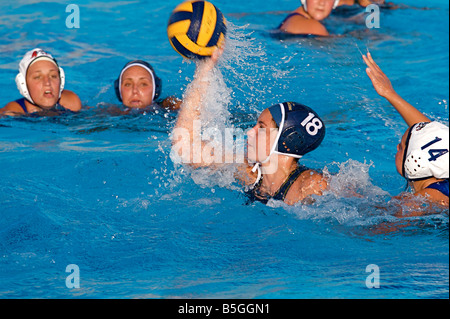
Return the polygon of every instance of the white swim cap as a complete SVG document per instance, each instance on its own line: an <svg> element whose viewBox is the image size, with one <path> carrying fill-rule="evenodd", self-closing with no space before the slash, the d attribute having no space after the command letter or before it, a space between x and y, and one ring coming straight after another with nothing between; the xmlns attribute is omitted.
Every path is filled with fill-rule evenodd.
<svg viewBox="0 0 450 319"><path fill-rule="evenodd" d="M307 11L307 0L301 0L301 2L303 6L305 11ZM335 9L339 4L340 0L335 0L334 3L333 9Z"/></svg>
<svg viewBox="0 0 450 319"><path fill-rule="evenodd" d="M403 162L403 176L410 180L419 180L434 177L440 179L449 179L449 128L441 123L435 122L422 122L414 125L410 128L406 143Z"/></svg>
<svg viewBox="0 0 450 319"><path fill-rule="evenodd" d="M16 77L16 81L17 87L21 95L29 101L34 104L35 104L30 95L26 81L27 72L30 66L39 60L46 60L53 63L57 66L59 70L61 83L60 86L59 99L64 89L65 81L65 75L64 71L58 64L56 60L52 55L42 50L43 49L36 48L26 53L19 65L19 73Z"/></svg>

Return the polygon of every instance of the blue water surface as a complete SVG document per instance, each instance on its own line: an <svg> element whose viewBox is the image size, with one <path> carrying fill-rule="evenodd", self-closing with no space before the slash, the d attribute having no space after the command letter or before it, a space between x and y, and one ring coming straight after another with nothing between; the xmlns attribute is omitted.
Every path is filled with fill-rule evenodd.
<svg viewBox="0 0 450 319"><path fill-rule="evenodd" d="M229 21L229 38L211 104L210 122L244 130L253 126L259 113L272 104L292 100L314 107L327 125L327 136L319 148L302 159L301 163L332 175L331 191L309 204L290 207L280 203L248 203L241 187L234 181L232 169L213 173L202 170L194 172L175 163L170 154L170 133L176 121L176 113L163 112L117 116L109 115L104 109L117 102L112 84L128 59L149 60L163 80L163 96L173 95L182 98L196 65L185 61L171 48L166 35L166 23L178 0L74 1L80 8L80 29L66 28L67 1L6 0L0 2L0 106L20 97L13 81L23 54L36 46L52 52L66 72L67 88L79 94L84 106L80 113L46 118L0 118L0 298L449 298L449 264L448 209L431 216L396 218L389 199L405 190L405 180L396 172L394 161L396 146L407 127L391 105L377 95L365 73L360 52L370 51L400 95L431 118L449 125L449 1L404 0L399 10L382 10L379 29L367 29L365 21L367 15L362 8L339 9L324 22L334 36L329 38L279 37L272 31L299 2L284 0L214 1ZM68 288L66 266L75 264L80 269L80 288ZM379 288L368 288L366 281L371 274L369 264L379 268ZM357 189L363 198L345 196L345 184Z"/></svg>

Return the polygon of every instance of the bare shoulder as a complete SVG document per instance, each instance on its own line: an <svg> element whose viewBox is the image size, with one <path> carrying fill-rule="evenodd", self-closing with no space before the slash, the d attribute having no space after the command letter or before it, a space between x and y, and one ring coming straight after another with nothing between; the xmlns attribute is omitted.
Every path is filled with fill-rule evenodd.
<svg viewBox="0 0 450 319"><path fill-rule="evenodd" d="M82 104L80 99L77 94L73 92L68 90L64 90L61 95L60 104L66 108L74 112L77 112L81 110Z"/></svg>
<svg viewBox="0 0 450 319"><path fill-rule="evenodd" d="M448 207L449 203L449 198L439 191L435 189L432 189L426 188L414 194L416 196L420 196L424 197L428 200L439 205L446 206Z"/></svg>
<svg viewBox="0 0 450 319"><path fill-rule="evenodd" d="M428 215L433 214L443 208L448 208L449 203L449 199L445 195L438 191L433 189L424 189L420 191L413 194L411 193L403 193L392 198L396 201L399 211L394 215L397 217L407 217ZM424 205L426 203L429 205Z"/></svg>
<svg viewBox="0 0 450 319"><path fill-rule="evenodd" d="M300 15L294 15L288 19L284 22L280 29L285 32L293 34L310 34L322 36L328 36L329 34L326 28L318 21L313 19L309 19Z"/></svg>
<svg viewBox="0 0 450 319"><path fill-rule="evenodd" d="M161 102L161 106L165 109L172 111L177 111L181 108L182 100L178 98L173 96L170 96L166 98Z"/></svg>
<svg viewBox="0 0 450 319"><path fill-rule="evenodd" d="M308 197L312 195L322 195L325 190L327 189L328 185L326 178L321 174L313 170L307 170L300 175L294 183L288 193L285 199L286 203L291 204L301 201Z"/></svg>
<svg viewBox="0 0 450 319"><path fill-rule="evenodd" d="M22 108L17 102L14 101L9 103L6 106L1 109L0 110L0 114L10 116L8 115L13 115L24 114L24 112Z"/></svg>

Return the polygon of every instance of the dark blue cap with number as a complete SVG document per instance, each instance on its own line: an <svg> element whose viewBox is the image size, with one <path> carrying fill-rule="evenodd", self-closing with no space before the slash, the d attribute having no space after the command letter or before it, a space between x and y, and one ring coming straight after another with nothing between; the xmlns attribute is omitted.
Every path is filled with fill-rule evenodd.
<svg viewBox="0 0 450 319"><path fill-rule="evenodd" d="M299 103L291 102L286 102L271 106L269 109L273 118L281 132L278 142L278 153L300 157L316 149L321 143L325 136L325 126L323 122L315 111L308 107Z"/></svg>

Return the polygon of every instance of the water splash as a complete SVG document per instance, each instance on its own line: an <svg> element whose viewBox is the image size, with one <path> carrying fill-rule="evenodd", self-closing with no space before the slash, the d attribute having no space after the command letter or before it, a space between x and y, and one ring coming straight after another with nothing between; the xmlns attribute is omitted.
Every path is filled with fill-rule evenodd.
<svg viewBox="0 0 450 319"><path fill-rule="evenodd" d="M266 87L255 77L253 72L255 65L265 64L266 54L261 44L256 44L250 33L245 31L248 26L238 27L229 22L228 27L228 32L225 50L218 65L210 75L209 80L210 86L207 93L203 99L203 108L200 116L203 141L210 144L212 148L224 151L242 149L242 130L238 127L240 123L235 125L231 122L232 114L229 110L233 107L233 96L236 91L244 92L246 96L251 96L252 99L261 100L263 95L266 91ZM211 169L206 168L194 170L185 167L185 172L189 172L194 182L202 187L214 188L216 186L234 189L236 166L227 164ZM225 130L239 133L239 137L233 136L233 140L227 140L225 136ZM180 163L180 160L176 154L171 153L171 158L174 163ZM256 112L256 108L250 106L251 112ZM211 138L215 135L221 138ZM185 97L190 87L188 86ZM246 107L246 113L250 110Z"/></svg>
<svg viewBox="0 0 450 319"><path fill-rule="evenodd" d="M370 225L378 223L380 218L385 219L393 218L391 212L385 210L386 202L388 198L390 198L389 194L373 184L369 174L369 170L373 163L362 163L351 159L342 163L333 163L326 166L323 170L323 174L328 180L328 190L321 196L314 196L307 202L300 202L293 206L289 206L281 202L271 201L270 207L282 207L288 212L294 215L299 219L306 220L323 221L332 224L351 226ZM336 170L333 166L337 166L337 173L330 173Z"/></svg>
<svg viewBox="0 0 450 319"><path fill-rule="evenodd" d="M253 35L255 31L249 31L249 25L237 26L228 21L228 32L222 66L228 80L228 84L233 91L233 96L237 94L244 97L243 100L236 101L234 107L245 112L258 112L259 108L256 106L266 99L266 94L272 89L264 79L265 77L258 75L269 73L275 76L280 72L276 68L268 63L268 57L264 43L256 39ZM258 66L257 70L254 66Z"/></svg>
<svg viewBox="0 0 450 319"><path fill-rule="evenodd" d="M373 166L373 162L368 163L365 161L363 163L350 159L345 162L339 163L334 162L324 168L324 174L328 179L330 193L334 194L337 197L348 197L356 195L373 197L390 195L389 194L373 184L369 174L369 170ZM333 166L337 166L338 170L337 174L333 174L329 171L334 171Z"/></svg>

